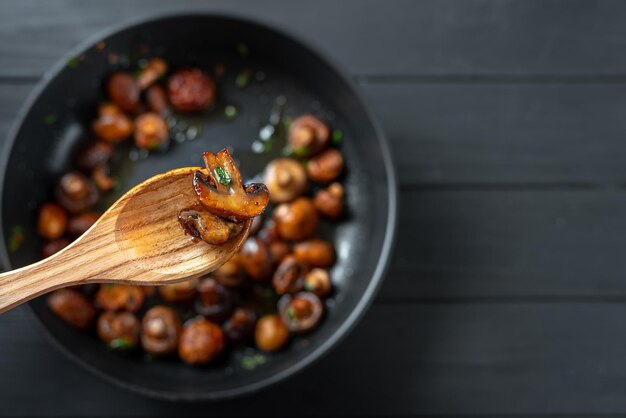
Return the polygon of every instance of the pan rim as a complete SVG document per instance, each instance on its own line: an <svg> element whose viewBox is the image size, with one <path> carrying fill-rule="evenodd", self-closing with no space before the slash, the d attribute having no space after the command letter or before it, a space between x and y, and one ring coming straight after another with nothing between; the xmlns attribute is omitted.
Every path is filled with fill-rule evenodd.
<svg viewBox="0 0 626 418"><path fill-rule="evenodd" d="M353 310L342 322L332 335L305 357L288 366L282 371L267 378L235 388L205 392L178 392L159 390L126 382L85 361L64 346L43 323L29 303L29 311L52 344L67 357L95 375L121 388L152 398L173 401L190 401L225 400L256 392L293 376L318 360L347 337L368 309L379 289L388 269L395 242L398 211L398 194L397 175L388 141L379 123L372 113L353 82L337 64L306 42L274 24L266 23L261 20L235 13L216 12L204 10L187 10L183 12L165 12L144 15L104 29L87 38L61 56L43 76L27 97L15 118L7 134L0 159L0 219L4 219L3 212L4 187L9 157L14 147L18 133L28 114L50 82L65 69L68 60L88 50L100 41L132 27L161 20L199 17L229 20L234 23L257 27L261 30L272 32L295 43L329 68L345 85L358 103L372 127L381 150L381 156L387 178L387 193L388 213L383 242L380 254L367 286ZM5 268L11 268L3 222L0 222L0 261Z"/></svg>

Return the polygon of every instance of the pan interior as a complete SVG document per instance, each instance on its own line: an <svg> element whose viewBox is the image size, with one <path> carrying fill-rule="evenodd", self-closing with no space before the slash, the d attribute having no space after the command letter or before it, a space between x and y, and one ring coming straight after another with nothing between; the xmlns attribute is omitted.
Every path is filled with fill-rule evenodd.
<svg viewBox="0 0 626 418"><path fill-rule="evenodd" d="M242 359L251 353L245 350L235 350L218 363L204 368L187 367L176 360L148 360L139 355L123 355L109 350L93 334L76 332L50 313L43 297L30 303L34 312L58 343L81 362L105 376L136 390L166 397L191 399L230 396L258 388L300 368L327 348L346 331L346 321L353 321L364 295L371 296L379 277L373 278L389 235L388 222L393 210L388 186L390 170L379 136L368 115L348 84L318 56L300 44L272 30L245 21L215 16L179 16L154 20L121 30L68 57L66 65L50 78L24 116L16 133L5 168L2 197L2 224L6 243L17 228L21 228L26 239L17 251L3 250L12 268L35 262L39 258L41 243L37 236L34 223L39 205L51 197L52 184L67 170L77 149L92 140L89 127L99 101L104 97L102 83L111 69L133 63L145 56L163 56L172 68L197 66L211 72L219 65L226 70L218 82L220 99L213 112L180 120L180 130L199 127L194 134L164 152L151 154L148 158L130 152L120 163L122 172L118 195L152 175L182 166L201 165L201 152L230 146L241 163L244 177L253 179L269 159L281 153L278 147L263 155L254 154L251 149L278 98L285 97L284 114L290 116L313 112L329 122L330 127L343 131L342 150L346 156L347 170L345 181L349 219L321 233L335 242L339 260L331 273L337 290L327 304L328 312L322 325L310 334L296 338L286 351L266 356L266 363L252 370L242 367ZM234 120L224 115L224 108L229 105L239 110ZM248 74L248 82L242 87L241 74Z"/></svg>

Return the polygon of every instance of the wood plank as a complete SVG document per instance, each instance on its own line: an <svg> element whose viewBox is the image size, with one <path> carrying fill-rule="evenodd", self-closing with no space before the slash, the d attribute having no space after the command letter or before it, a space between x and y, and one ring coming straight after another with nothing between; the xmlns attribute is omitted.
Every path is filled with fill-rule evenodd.
<svg viewBox="0 0 626 418"><path fill-rule="evenodd" d="M516 0L491 1L487 0L432 0L416 2L401 0L380 2L373 0L294 2L278 0L245 0L234 3L226 0L199 3L192 0L169 2L155 0L136 2L117 0L96 3L65 0L5 0L0 18L0 76L40 76L66 51L86 38L121 20L171 11L205 10L234 13L269 23L293 33L326 53L353 74L372 75L491 75L495 74L522 75L566 74L574 75L626 73L626 31L623 26L626 15L626 5L613 0L589 1L550 0L545 2Z"/></svg>
<svg viewBox="0 0 626 418"><path fill-rule="evenodd" d="M499 304L374 305L364 320L340 347L297 377L241 401L206 404L173 404L145 399L122 391L84 372L47 345L39 330L28 321L22 308L0 317L0 373L5 381L0 396L3 414L11 416L172 416L205 416L207 409L217 416L230 415L270 414L274 416L355 414L359 415L420 414L552 414L616 413L626 411L626 351L622 324L626 309L623 304Z"/></svg>
<svg viewBox="0 0 626 418"><path fill-rule="evenodd" d="M401 211L395 252L380 295L387 300L427 300L439 298L514 298L534 297L546 300L563 298L624 299L626 295L626 209L626 195L623 190L548 190L485 190L481 191L405 190L401 192Z"/></svg>
<svg viewBox="0 0 626 418"><path fill-rule="evenodd" d="M449 184L472 186L479 183L501 185L579 183L597 185L626 183L626 117L626 84L463 84L453 83L431 84L393 84L367 84L360 86L365 97L382 123L391 143L402 185ZM31 87L30 83L12 84L0 82L0 138L4 137L7 129Z"/></svg>
<svg viewBox="0 0 626 418"><path fill-rule="evenodd" d="M499 184L522 183L623 183L626 179L626 166L624 162L626 154L626 84L488 84L438 83L413 85L401 84L363 85L364 95L378 117L391 142L400 178L403 184L471 184L480 183Z"/></svg>

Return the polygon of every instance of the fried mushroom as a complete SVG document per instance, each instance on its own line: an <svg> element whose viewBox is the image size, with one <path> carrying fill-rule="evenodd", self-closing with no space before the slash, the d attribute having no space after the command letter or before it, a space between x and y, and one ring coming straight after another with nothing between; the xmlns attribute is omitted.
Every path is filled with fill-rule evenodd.
<svg viewBox="0 0 626 418"><path fill-rule="evenodd" d="M308 292L302 292L295 295L284 295L279 301L278 305L281 318L283 322L291 332L303 332L310 331L318 325L324 312L324 308L322 302L315 294Z"/></svg>
<svg viewBox="0 0 626 418"><path fill-rule="evenodd" d="M181 321L175 311L168 307L159 305L153 307L147 311L143 318L142 322L141 343L144 350L149 353L156 356L164 356L175 353L177 349L182 328Z"/></svg>
<svg viewBox="0 0 626 418"><path fill-rule="evenodd" d="M167 88L171 104L177 110L183 112L195 112L204 110L214 103L216 95L216 85L213 79L201 70L196 68L179 70L170 77L167 84Z"/></svg>
<svg viewBox="0 0 626 418"><path fill-rule="evenodd" d="M314 155L321 151L328 145L330 134L328 126L319 118L310 114L305 114L293 120L290 126L288 137L289 145L295 156L306 158Z"/></svg>
<svg viewBox="0 0 626 418"><path fill-rule="evenodd" d="M57 201L68 211L74 213L82 212L95 204L99 198L99 193L94 183L82 174L77 172L70 172L61 177L55 189Z"/></svg>
<svg viewBox="0 0 626 418"><path fill-rule="evenodd" d="M277 203L289 202L300 196L306 191L307 185L307 179L305 170L301 162L294 159L288 158L281 158L272 161L266 168L264 172L264 181L269 191L271 201Z"/></svg>
<svg viewBox="0 0 626 418"><path fill-rule="evenodd" d="M344 187L339 183L331 183L328 187L317 192L314 197L313 202L315 207L320 214L325 217L332 220L336 220L342 215L344 206L343 199L344 201Z"/></svg>
<svg viewBox="0 0 626 418"><path fill-rule="evenodd" d="M95 316L95 309L89 300L82 294L76 290L68 289L60 289L53 292L48 296L47 303L52 312L74 328L81 330L89 329L93 323Z"/></svg>
<svg viewBox="0 0 626 418"><path fill-rule="evenodd" d="M299 241L304 240L314 235L318 225L319 218L314 205L310 199L302 197L290 203L284 203L278 206L274 212L274 218L279 235L285 240Z"/></svg>
<svg viewBox="0 0 626 418"><path fill-rule="evenodd" d="M224 149L217 154L207 152L202 155L208 172L208 177L198 170L193 176L193 186L201 204L210 212L217 216L236 222L240 222L260 215L265 209L269 200L269 193L265 184L255 183L243 186L242 179L238 168L227 149Z"/></svg>
<svg viewBox="0 0 626 418"><path fill-rule="evenodd" d="M218 357L225 347L225 339L222 329L216 324L203 318L197 318L186 323L181 335L178 352L180 357L186 364L199 365L208 363Z"/></svg>
<svg viewBox="0 0 626 418"><path fill-rule="evenodd" d="M138 319L133 313L127 312L114 312L108 311L101 314L97 323L97 333L100 339L112 348L117 349L130 349L137 345L139 338L140 324Z"/></svg>

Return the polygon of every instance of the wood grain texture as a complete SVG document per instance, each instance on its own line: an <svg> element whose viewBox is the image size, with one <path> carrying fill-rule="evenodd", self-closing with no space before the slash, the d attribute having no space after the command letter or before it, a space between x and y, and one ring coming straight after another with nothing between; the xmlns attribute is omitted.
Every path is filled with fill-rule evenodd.
<svg viewBox="0 0 626 418"><path fill-rule="evenodd" d="M83 40L111 24L130 18L173 11L201 10L233 13L254 18L285 29L322 50L353 74L376 75L514 75L540 75L561 74L578 75L601 74L610 75L626 73L626 58L623 53L626 43L623 31L626 10L617 0L550 0L546 1L502 0L431 0L425 1L397 0L385 1L383 7L377 0L309 1L253 0L200 2L192 0L167 1L157 0L90 2L70 0L5 0L0 18L0 38L8 41L0 43L0 76L40 77L58 57Z"/></svg>
<svg viewBox="0 0 626 418"><path fill-rule="evenodd" d="M401 192L399 227L396 249L380 296L387 301L427 302L441 298L448 300L541 300L626 300L626 260L622 254L626 245L626 194L623 189L557 189L522 189L447 190L431 189L405 190Z"/></svg>
<svg viewBox="0 0 626 418"><path fill-rule="evenodd" d="M251 224L251 220L244 221L243 229L239 234L220 245L212 245L196 240L185 234L178 220L179 211L198 205L198 198L192 186L192 176L200 167L190 167L177 169L153 177L132 188L110 207L91 228L68 246L52 256L31 265L0 274L0 313L51 290L78 284L108 282L113 283L155 285L177 282L202 276L216 269L237 252L247 237Z"/></svg>

